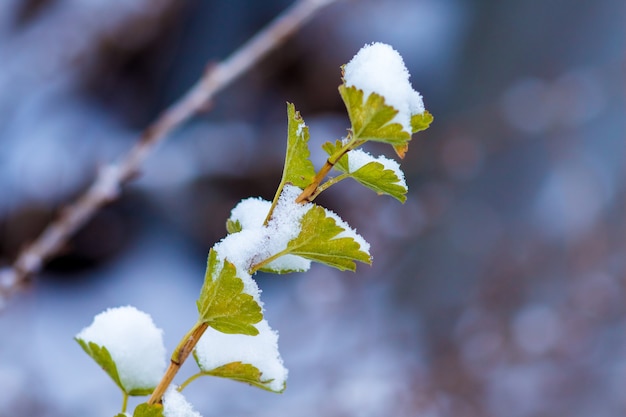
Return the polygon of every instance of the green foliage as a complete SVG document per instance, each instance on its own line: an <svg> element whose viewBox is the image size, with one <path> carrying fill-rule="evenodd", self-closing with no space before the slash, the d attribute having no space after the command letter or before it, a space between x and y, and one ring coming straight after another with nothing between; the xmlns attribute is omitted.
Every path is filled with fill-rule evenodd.
<svg viewBox="0 0 626 417"><path fill-rule="evenodd" d="M403 203L406 201L406 194L408 190L398 182L401 181L393 170L385 169L384 165L378 162L370 162L349 175L360 183L380 194L386 194L391 196Z"/></svg>
<svg viewBox="0 0 626 417"><path fill-rule="evenodd" d="M354 172L349 172L349 154L346 154L336 163L334 167L348 176L353 178L364 186L373 190L379 194L384 194L389 195L404 203L406 199L407 188L400 184L401 180L394 171L385 168L383 164L375 161L366 164ZM335 143L327 142L323 145L323 149L330 155L336 153L342 146L342 141L336 141Z"/></svg>
<svg viewBox="0 0 626 417"><path fill-rule="evenodd" d="M309 184L315 175L315 170L313 165L309 158L310 152L308 147L309 135L309 131L300 114L292 103L287 103L288 123L288 134L287 147L284 167L280 190L284 184L289 183L304 189Z"/></svg>
<svg viewBox="0 0 626 417"><path fill-rule="evenodd" d="M154 404L154 405L143 403L137 406L134 411L133 417L164 417L163 410L163 406L160 404Z"/></svg>
<svg viewBox="0 0 626 417"><path fill-rule="evenodd" d="M431 113L425 110L423 113L416 114L411 117L411 123L412 133L416 133L427 129L430 125L433 122L434 118Z"/></svg>
<svg viewBox="0 0 626 417"><path fill-rule="evenodd" d="M258 269L258 271L266 273L278 274L280 275L293 273L298 272L303 272L306 270L304 269L281 269L273 268L270 263Z"/></svg>
<svg viewBox="0 0 626 417"><path fill-rule="evenodd" d="M262 374L257 367L250 364L239 362L232 362L211 370L202 370L201 375L206 376L212 376L224 378L246 383L253 386L269 391L277 393L281 393L285 390L285 385L280 391L276 391L271 388L271 383L274 379L263 379Z"/></svg>
<svg viewBox="0 0 626 417"><path fill-rule="evenodd" d="M411 123L412 133L416 133L424 130L428 128L434 119L431 113L425 110L423 113L414 114L411 118ZM408 149L408 143L407 143L403 145L395 145L394 148L397 154L403 159Z"/></svg>
<svg viewBox="0 0 626 417"><path fill-rule="evenodd" d="M398 112L393 106L386 105L383 97L375 93L371 93L364 102L364 92L353 86L347 87L343 84L339 87L339 91L346 106L352 127L351 130L354 138L360 142L370 141L374 141L386 143L396 146L404 146L410 141L411 135L403 129L402 125L398 123L390 123Z"/></svg>
<svg viewBox="0 0 626 417"><path fill-rule="evenodd" d="M104 346L100 346L92 342L87 342L76 337L75 339L86 353L107 373L118 387L124 392L130 395L130 394L123 385L120 379L117 367L108 350Z"/></svg>
<svg viewBox="0 0 626 417"><path fill-rule="evenodd" d="M301 221L301 230L299 235L288 243L286 252L306 258L342 270L356 271L356 265L354 261L358 261L369 264L371 263L370 255L360 249L360 245L351 237L336 238L340 233L344 232L344 228L340 227L333 218L328 216L322 207L315 205L304 215Z"/></svg>
<svg viewBox="0 0 626 417"><path fill-rule="evenodd" d="M212 248L209 253L204 282L197 305L201 321L221 332L231 334L258 335L258 330L252 325L262 320L263 316L259 305L252 296L243 292L244 286L242 279L238 277L235 266L226 260L219 261L216 253Z"/></svg>
<svg viewBox="0 0 626 417"><path fill-rule="evenodd" d="M242 230L242 226L238 220L234 221L230 219L228 219L226 223L226 228L228 233L231 234L239 232Z"/></svg>
<svg viewBox="0 0 626 417"><path fill-rule="evenodd" d="M100 346L93 342L87 342L76 337L75 339L87 354L107 373L118 387L126 394L130 396L140 396L149 395L153 391L155 387L149 387L128 389L128 388L124 386L120 378L116 363L111 356L109 351L104 346Z"/></svg>

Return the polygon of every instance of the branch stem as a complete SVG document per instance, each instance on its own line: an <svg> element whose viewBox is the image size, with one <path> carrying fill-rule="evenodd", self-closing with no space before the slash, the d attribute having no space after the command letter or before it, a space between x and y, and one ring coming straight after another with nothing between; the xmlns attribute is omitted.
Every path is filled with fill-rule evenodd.
<svg viewBox="0 0 626 417"><path fill-rule="evenodd" d="M192 328L183 338L173 353L171 359L169 366L161 380L151 395L147 403L152 405L161 402L162 397L185 361L192 352L198 342L208 327L208 324L203 322L197 322Z"/></svg>
<svg viewBox="0 0 626 417"><path fill-rule="evenodd" d="M321 8L338 0L298 0L267 26L223 61L215 65L209 66L206 72L186 94L168 108L150 125L144 130L136 144L117 161L101 168L90 187L73 203L65 207L37 238L19 253L11 267L0 269L0 308L6 299L23 287L29 277L39 272L47 260L59 252L69 238L87 223L100 208L119 196L121 187L137 176L144 161L173 131L197 113L206 111L207 105L215 95L229 85L240 76L252 68L271 51L281 44L315 14Z"/></svg>

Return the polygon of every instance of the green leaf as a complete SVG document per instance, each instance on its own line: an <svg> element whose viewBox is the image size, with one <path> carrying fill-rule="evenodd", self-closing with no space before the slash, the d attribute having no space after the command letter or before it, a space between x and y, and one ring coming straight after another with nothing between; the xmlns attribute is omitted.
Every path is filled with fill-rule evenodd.
<svg viewBox="0 0 626 417"><path fill-rule="evenodd" d="M250 364L239 362L232 362L209 371L201 371L202 375L219 377L231 379L237 381L246 383L265 390L278 393L282 393L285 388L285 384L279 392L270 388L273 379L263 379L262 374L257 367Z"/></svg>
<svg viewBox="0 0 626 417"><path fill-rule="evenodd" d="M425 110L423 113L416 114L411 117L411 121L412 133L416 133L420 131L426 130L430 125L433 122L434 118L431 113Z"/></svg>
<svg viewBox="0 0 626 417"><path fill-rule="evenodd" d="M423 113L412 115L411 121L412 133L416 133L424 130L428 128L434 119L432 115L426 109ZM408 150L409 143L403 145L399 145L393 146L396 152L400 158L404 158L405 155Z"/></svg>
<svg viewBox="0 0 626 417"><path fill-rule="evenodd" d="M233 221L229 218L226 223L226 228L228 233L231 234L239 232L243 229L241 224L240 224L239 220Z"/></svg>
<svg viewBox="0 0 626 417"><path fill-rule="evenodd" d="M288 123L288 135L287 148L283 173L281 184L290 183L303 189L310 184L315 174L315 169L309 158L310 152L308 147L309 135L309 130L300 114L292 103L287 103Z"/></svg>
<svg viewBox="0 0 626 417"><path fill-rule="evenodd" d="M151 405L146 403L141 403L134 409L133 417L164 417L163 410L163 406L160 404L155 404Z"/></svg>
<svg viewBox="0 0 626 417"><path fill-rule="evenodd" d="M120 379L117 367L108 350L104 346L100 346L93 342L87 342L76 337L75 339L86 353L109 375L117 386L124 392L130 395L123 385Z"/></svg>
<svg viewBox="0 0 626 417"><path fill-rule="evenodd" d="M406 201L407 188L400 184L400 179L394 171L385 168L383 164L378 162L373 161L366 164L353 173L348 174L360 183L380 194L386 194L391 196L403 203Z"/></svg>
<svg viewBox="0 0 626 417"><path fill-rule="evenodd" d="M259 305L252 296L243 292L244 286L242 279L238 277L235 266L226 260L222 262L218 260L217 253L211 248L209 254L205 279L197 305L201 321L221 332L231 334L258 335L258 330L252 325L262 320L263 316Z"/></svg>
<svg viewBox="0 0 626 417"><path fill-rule="evenodd" d="M373 161L363 166L353 173L349 173L349 153L341 158L335 165L335 168L353 178L360 183L380 194L387 194L397 199L403 203L406 201L407 188L400 184L400 179L394 171L385 168L383 164ZM334 154L342 145L341 140L334 143L327 142L321 146L329 155Z"/></svg>
<svg viewBox="0 0 626 417"><path fill-rule="evenodd" d="M301 219L301 230L299 235L288 243L286 252L334 267L341 270L356 271L356 265L354 261L358 261L369 264L372 262L369 254L361 250L360 244L351 237L336 238L340 233L344 232L344 228L338 225L333 218L328 216L322 207L314 205Z"/></svg>
<svg viewBox="0 0 626 417"><path fill-rule="evenodd" d="M327 142L322 145L323 150L327 152L330 157L340 150L343 146L342 141L338 140L334 142L336 143ZM347 173L349 169L348 160L347 155L343 155L335 164L334 167L339 170Z"/></svg>
<svg viewBox="0 0 626 417"><path fill-rule="evenodd" d="M411 136L408 132L404 130L402 125L398 123L390 123L399 111L391 106L386 105L383 97L375 93L371 93L364 102L364 91L352 86L348 87L343 84L339 87L340 94L346 106L352 126L352 133L354 138L360 141L374 141L386 143L396 146L404 146L410 141Z"/></svg>

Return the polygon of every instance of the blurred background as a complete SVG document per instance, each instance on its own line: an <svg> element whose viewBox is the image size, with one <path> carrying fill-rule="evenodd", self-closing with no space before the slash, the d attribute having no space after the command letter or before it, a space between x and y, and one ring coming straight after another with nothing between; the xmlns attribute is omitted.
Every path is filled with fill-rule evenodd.
<svg viewBox="0 0 626 417"><path fill-rule="evenodd" d="M349 123L339 95L340 69L366 42L388 42L401 53L435 121L430 129L415 136L403 165L410 193L405 205L345 181L323 194L320 202L338 212L372 244L373 267L359 265L356 275L318 266L305 275L259 276L268 321L280 334L280 350L290 373L287 392L278 396L236 382L206 378L191 385L185 395L204 416L610 417L626 415L626 83L626 8L623 1L405 0L343 0L322 11L297 35L216 98L210 113L200 115L175 133L149 159L140 177L87 225L26 289L11 299L0 314L0 416L111 416L119 411L121 394L71 338L105 308L131 304L153 316L170 352L195 319L195 301L200 287L208 249L225 234L224 224L231 208L242 198L256 196L271 199L280 178L286 135L286 100L295 103L310 128L314 162L319 168L324 160L319 144L344 136ZM5 0L0 3L0 264L9 264L24 245L34 238L59 210L91 182L98 167L120 156L136 141L142 129L196 81L208 63L220 61L291 3L286 0L251 1L167 0ZM182 374L191 374L195 365L188 363ZM368 151L390 153L373 145Z"/></svg>

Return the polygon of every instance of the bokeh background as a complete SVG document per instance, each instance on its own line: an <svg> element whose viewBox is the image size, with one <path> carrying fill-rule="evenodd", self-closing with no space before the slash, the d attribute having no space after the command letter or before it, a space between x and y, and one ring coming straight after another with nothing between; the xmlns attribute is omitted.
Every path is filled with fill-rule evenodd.
<svg viewBox="0 0 626 417"><path fill-rule="evenodd" d="M626 5L620 0L343 0L323 11L286 44L216 98L211 112L197 117L174 134L150 158L140 178L125 189L121 198L101 211L33 281L0 311L0 416L55 416L114 415L119 409L121 394L72 339L100 310L129 303L149 313L164 331L169 351L195 320L195 304L209 247L225 234L224 221L238 200L252 195L271 199L280 177L286 134L285 101L294 102L310 128L316 166L324 163L319 144L344 136L348 123L337 89L340 69L367 41L390 43L401 53L436 123L415 137L403 166L411 190L406 205L345 182L326 192L321 201L347 219L372 245L373 267L360 265L355 275L315 266L309 273L278 277L258 275L269 323L280 332L280 350L290 373L287 391L280 396L230 381L205 378L189 386L186 396L204 416L616 417L626 415L626 82ZM290 1L128 0L5 0L0 3L0 263L8 264L59 210L90 183L98 167L126 152L146 125L193 84L208 63L223 59L288 5ZM194 371L190 362L182 374Z"/></svg>

